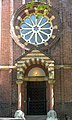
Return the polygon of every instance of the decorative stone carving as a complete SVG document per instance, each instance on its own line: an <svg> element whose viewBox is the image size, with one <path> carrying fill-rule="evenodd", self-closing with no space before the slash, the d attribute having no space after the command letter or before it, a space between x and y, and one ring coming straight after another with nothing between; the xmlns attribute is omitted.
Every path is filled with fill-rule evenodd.
<svg viewBox="0 0 72 120"><path fill-rule="evenodd" d="M18 79L22 80L23 78L23 76L24 72L22 67L18 67L20 68L17 68L17 79Z"/></svg>
<svg viewBox="0 0 72 120"><path fill-rule="evenodd" d="M24 116L24 112L20 111L22 110L17 110L15 113L14 117L19 119L20 118L22 120L26 120Z"/></svg>
<svg viewBox="0 0 72 120"><path fill-rule="evenodd" d="M47 114L47 116L46 120L58 120L57 115L57 114L54 110L50 110Z"/></svg>

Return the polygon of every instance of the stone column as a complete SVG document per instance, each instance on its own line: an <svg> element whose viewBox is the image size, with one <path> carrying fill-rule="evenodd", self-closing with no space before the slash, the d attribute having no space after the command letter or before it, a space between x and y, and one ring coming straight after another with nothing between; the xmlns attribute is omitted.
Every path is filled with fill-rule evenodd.
<svg viewBox="0 0 72 120"><path fill-rule="evenodd" d="M50 98L49 96L50 100L50 110L53 110L54 104L54 91L53 86L55 82L55 80L48 80L48 82L50 86Z"/></svg>
<svg viewBox="0 0 72 120"><path fill-rule="evenodd" d="M18 86L18 110L21 110L21 100L22 102L21 93L21 84L24 82L21 80L17 80L16 82Z"/></svg>

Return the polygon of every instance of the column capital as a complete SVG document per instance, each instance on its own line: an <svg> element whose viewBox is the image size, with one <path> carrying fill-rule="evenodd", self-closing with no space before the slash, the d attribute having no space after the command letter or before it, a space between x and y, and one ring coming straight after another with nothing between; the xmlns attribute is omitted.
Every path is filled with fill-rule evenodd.
<svg viewBox="0 0 72 120"><path fill-rule="evenodd" d="M17 79L16 84L22 84L24 82L22 80L18 80Z"/></svg>
<svg viewBox="0 0 72 120"><path fill-rule="evenodd" d="M48 83L52 85L55 83L55 80L53 79L49 80L48 79Z"/></svg>

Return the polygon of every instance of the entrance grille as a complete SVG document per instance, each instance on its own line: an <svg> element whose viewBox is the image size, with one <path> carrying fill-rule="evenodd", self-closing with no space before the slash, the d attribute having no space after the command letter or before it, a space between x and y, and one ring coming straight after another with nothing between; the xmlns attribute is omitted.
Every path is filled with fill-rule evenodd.
<svg viewBox="0 0 72 120"><path fill-rule="evenodd" d="M40 82L28 82L27 85L27 113L30 115L42 115L46 114L46 82L42 82L44 81Z"/></svg>

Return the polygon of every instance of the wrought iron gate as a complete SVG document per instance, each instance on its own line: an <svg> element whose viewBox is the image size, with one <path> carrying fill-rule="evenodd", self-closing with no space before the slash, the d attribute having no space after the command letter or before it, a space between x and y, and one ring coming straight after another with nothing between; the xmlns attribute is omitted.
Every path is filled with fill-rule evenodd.
<svg viewBox="0 0 72 120"><path fill-rule="evenodd" d="M27 114L32 115L42 115L46 114L46 82L42 82L44 81L40 82L42 81L38 82L27 82Z"/></svg>

